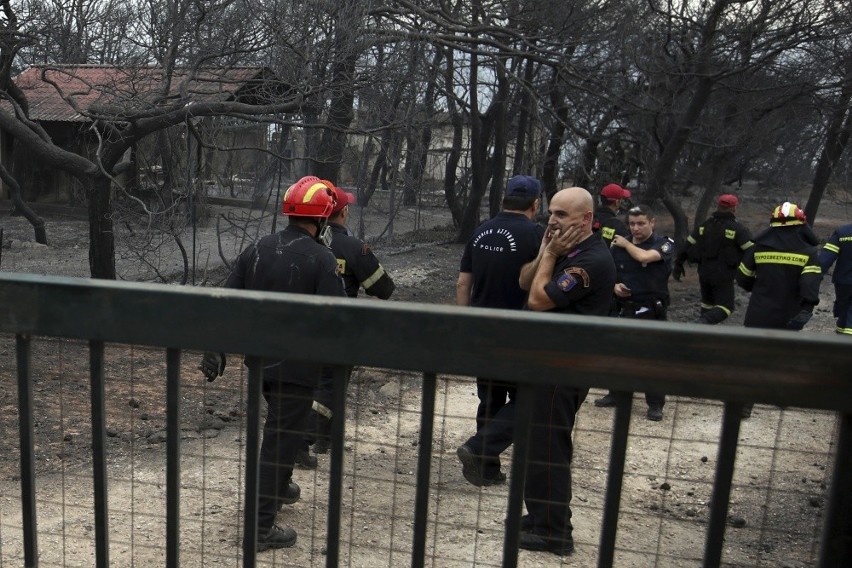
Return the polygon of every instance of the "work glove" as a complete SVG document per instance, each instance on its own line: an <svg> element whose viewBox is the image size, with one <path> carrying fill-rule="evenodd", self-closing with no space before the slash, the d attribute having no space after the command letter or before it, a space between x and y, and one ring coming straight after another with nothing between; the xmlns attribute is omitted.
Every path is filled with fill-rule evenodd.
<svg viewBox="0 0 852 568"><path fill-rule="evenodd" d="M206 377L208 382L211 382L223 374L226 364L226 357L224 353L206 352L204 355L198 368Z"/></svg>
<svg viewBox="0 0 852 568"><path fill-rule="evenodd" d="M787 329L794 330L798 331L803 329L806 324L811 318L813 314L812 311L804 307L799 313L788 321L786 325Z"/></svg>
<svg viewBox="0 0 852 568"><path fill-rule="evenodd" d="M674 264L672 275L675 281L680 282L682 277L685 275L685 268L683 263L678 262Z"/></svg>

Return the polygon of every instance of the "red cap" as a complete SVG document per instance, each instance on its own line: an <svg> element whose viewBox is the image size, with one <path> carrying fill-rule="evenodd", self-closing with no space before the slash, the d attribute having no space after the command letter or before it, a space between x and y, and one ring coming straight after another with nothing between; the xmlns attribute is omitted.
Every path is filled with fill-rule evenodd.
<svg viewBox="0 0 852 568"><path fill-rule="evenodd" d="M335 186L335 193L336 201L331 214L333 215L339 212L348 205L355 203L356 199L353 193L345 191L342 188Z"/></svg>
<svg viewBox="0 0 852 568"><path fill-rule="evenodd" d="M600 194L604 197L611 200L615 200L627 198L631 197L631 192L617 184L612 183L603 187Z"/></svg>
<svg viewBox="0 0 852 568"><path fill-rule="evenodd" d="M718 197L717 202L719 206L727 208L732 208L738 206L738 199L735 195L731 194L723 194Z"/></svg>

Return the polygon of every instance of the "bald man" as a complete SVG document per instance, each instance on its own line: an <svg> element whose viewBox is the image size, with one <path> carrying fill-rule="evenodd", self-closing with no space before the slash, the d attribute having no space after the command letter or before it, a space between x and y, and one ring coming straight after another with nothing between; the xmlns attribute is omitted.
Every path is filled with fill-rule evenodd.
<svg viewBox="0 0 852 568"><path fill-rule="evenodd" d="M587 190L576 186L558 191L550 201L548 227L536 258L522 268L519 284L529 291L527 306L532 310L584 315L608 316L616 278L616 268L609 250L599 233L593 233L593 199ZM562 384L533 386L534 400L524 496L528 513L523 519L519 545L521 549L547 551L562 557L574 551L570 504L571 496L571 465L573 450L571 435L577 411L588 393L588 389Z"/></svg>

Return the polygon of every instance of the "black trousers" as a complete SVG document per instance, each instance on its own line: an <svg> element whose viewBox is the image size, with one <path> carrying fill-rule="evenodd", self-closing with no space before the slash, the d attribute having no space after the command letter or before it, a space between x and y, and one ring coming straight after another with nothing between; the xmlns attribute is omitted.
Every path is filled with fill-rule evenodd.
<svg viewBox="0 0 852 568"><path fill-rule="evenodd" d="M496 475L500 470L500 454L512 444L514 429L516 387L512 384L485 378L477 378L477 392L479 400L476 419L477 431L465 444L470 447L473 453L483 457L483 467L486 477Z"/></svg>
<svg viewBox="0 0 852 568"><path fill-rule="evenodd" d="M304 435L305 424L311 408L313 397L313 388L305 386L281 382L277 373L272 373L273 377L264 376L263 394L267 404L267 414L263 429L263 437L260 450L259 480L258 523L259 534L264 534L274 523L276 515L282 503L280 496L284 495L291 480L296 454L302 442Z"/></svg>
<svg viewBox="0 0 852 568"><path fill-rule="evenodd" d="M572 531L570 502L572 498L571 477L571 465L573 454L572 432L577 412L589 390L563 386L551 385L533 387L533 420L531 426L528 459L524 492L525 504L532 523L532 532L544 538L560 541L572 541Z"/></svg>
<svg viewBox="0 0 852 568"><path fill-rule="evenodd" d="M712 268L699 270L699 279L701 299L701 310L702 318L711 324L717 324L723 322L734 310L735 304L734 274L730 269Z"/></svg>
<svg viewBox="0 0 852 568"><path fill-rule="evenodd" d="M665 302L652 300L639 302L627 301L619 301L619 317L631 319L641 319L648 320L667 321L667 305ZM664 407L665 403L665 395L656 393L645 393L646 402L649 407L654 406Z"/></svg>

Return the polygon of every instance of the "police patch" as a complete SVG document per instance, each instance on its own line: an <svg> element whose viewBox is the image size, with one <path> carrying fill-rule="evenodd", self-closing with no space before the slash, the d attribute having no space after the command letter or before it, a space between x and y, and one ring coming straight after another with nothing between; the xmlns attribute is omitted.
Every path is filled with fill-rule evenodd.
<svg viewBox="0 0 852 568"><path fill-rule="evenodd" d="M556 284L560 290L566 293L575 287L578 283L577 279L571 274L566 272L557 279Z"/></svg>
<svg viewBox="0 0 852 568"><path fill-rule="evenodd" d="M672 250L672 243L668 240L667 240L663 242L661 246L661 251L665 254L669 254Z"/></svg>
<svg viewBox="0 0 852 568"><path fill-rule="evenodd" d="M564 272L582 280L583 286L584 288L588 288L590 283L590 278L587 272L583 268L577 267L568 267Z"/></svg>

